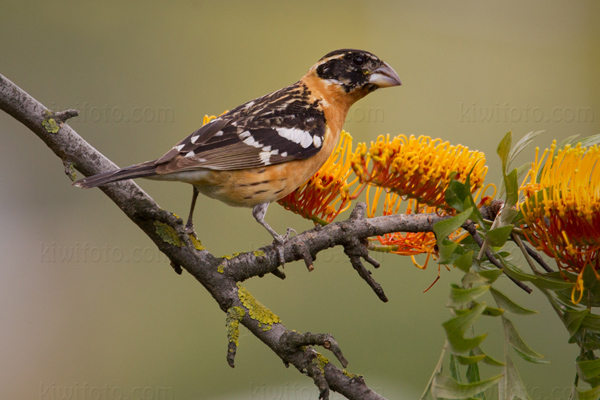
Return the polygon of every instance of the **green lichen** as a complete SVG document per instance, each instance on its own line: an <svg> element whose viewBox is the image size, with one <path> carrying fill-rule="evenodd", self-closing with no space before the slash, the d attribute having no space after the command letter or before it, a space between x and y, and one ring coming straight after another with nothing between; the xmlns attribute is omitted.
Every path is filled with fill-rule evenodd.
<svg viewBox="0 0 600 400"><path fill-rule="evenodd" d="M156 232L163 241L178 247L182 247L182 242L174 228L162 222L158 221L154 221L154 225L156 226Z"/></svg>
<svg viewBox="0 0 600 400"><path fill-rule="evenodd" d="M224 255L220 258L223 258L227 260L230 260L240 255L242 253L236 252L235 252L230 255Z"/></svg>
<svg viewBox="0 0 600 400"><path fill-rule="evenodd" d="M237 306L233 306L235 307L230 307L227 311L226 324L228 341L238 347L239 331L239 324L241 320L245 314L245 310L241 307ZM231 352L236 351L230 347L229 351Z"/></svg>
<svg viewBox="0 0 600 400"><path fill-rule="evenodd" d="M65 168L65 172L69 179L74 182L76 179L76 175L74 167L74 163L70 162L72 161L65 160L63 161Z"/></svg>
<svg viewBox="0 0 600 400"><path fill-rule="evenodd" d="M219 265L217 269L217 272L223 274L224 272L225 267L225 263L223 263Z"/></svg>
<svg viewBox="0 0 600 400"><path fill-rule="evenodd" d="M193 245L197 250L202 251L206 249L202 244L200 240L197 239L194 235L190 234L188 235L190 239L190 240Z"/></svg>
<svg viewBox="0 0 600 400"><path fill-rule="evenodd" d="M312 363L315 365L324 373L324 369L326 365L330 362L328 358L325 357L321 354L317 352L317 356L312 360Z"/></svg>
<svg viewBox="0 0 600 400"><path fill-rule="evenodd" d="M362 375L350 373L350 372L344 369L343 372L344 375L352 379L362 378L363 377Z"/></svg>
<svg viewBox="0 0 600 400"><path fill-rule="evenodd" d="M59 131L60 127L54 118L48 117L50 118L47 118L42 121L42 125L47 132L55 134Z"/></svg>
<svg viewBox="0 0 600 400"><path fill-rule="evenodd" d="M250 317L258 322L260 327L262 327L263 331L267 331L271 329L273 324L281 322L280 318L258 301L239 283L237 284L238 290L238 296L243 305L248 309L249 315Z"/></svg>
<svg viewBox="0 0 600 400"><path fill-rule="evenodd" d="M263 257L267 256L266 255L264 251L260 250L257 250L253 252L254 256L258 258Z"/></svg>

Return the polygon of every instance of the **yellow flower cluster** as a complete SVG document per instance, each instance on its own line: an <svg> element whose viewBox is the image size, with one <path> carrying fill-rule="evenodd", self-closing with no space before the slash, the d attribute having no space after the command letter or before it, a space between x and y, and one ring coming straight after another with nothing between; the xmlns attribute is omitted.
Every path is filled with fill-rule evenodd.
<svg viewBox="0 0 600 400"><path fill-rule="evenodd" d="M420 204L424 204L435 207L443 207L445 203L444 193L453 178L464 183L470 174L471 191L473 193L482 187L487 171L484 154L477 151L471 151L466 147L459 145L454 146L439 139L434 139L424 136L417 138L413 136L407 137L403 135L397 136L392 139L388 136L378 136L377 142L371 144L369 150L364 142L359 144L352 158L352 167L362 183L367 183L381 187L400 195L415 199Z"/></svg>
<svg viewBox="0 0 600 400"><path fill-rule="evenodd" d="M549 150L547 148L540 158L536 149L536 157L521 189L526 200L519 205L527 226L524 232L530 242L548 255L555 258L559 267L577 273L579 277L574 292L579 289L581 297L583 290L582 274L587 266L592 267L598 278L600 242L600 148L596 145L586 149L579 144L575 147L568 146L557 151L555 141Z"/></svg>
<svg viewBox="0 0 600 400"><path fill-rule="evenodd" d="M338 215L349 207L352 200L356 198L360 192L362 185L355 185L359 179L355 178L349 183L348 180L353 171L350 167L352 151L352 136L346 132L342 131L340 140L335 150L318 172L314 175L304 184L296 190L277 202L285 208L317 223L324 224L332 222Z"/></svg>

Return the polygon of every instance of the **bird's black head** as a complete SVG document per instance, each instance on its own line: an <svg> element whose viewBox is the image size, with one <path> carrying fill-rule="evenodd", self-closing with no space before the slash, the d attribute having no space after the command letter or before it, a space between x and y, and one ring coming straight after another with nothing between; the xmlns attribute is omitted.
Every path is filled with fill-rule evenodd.
<svg viewBox="0 0 600 400"><path fill-rule="evenodd" d="M319 61L313 68L317 76L324 81L331 84L339 85L347 93L353 92L357 90L365 94L380 88L400 85L400 79L395 71L386 63L381 60L376 56L366 51L351 49L341 49L329 53L319 60Z"/></svg>

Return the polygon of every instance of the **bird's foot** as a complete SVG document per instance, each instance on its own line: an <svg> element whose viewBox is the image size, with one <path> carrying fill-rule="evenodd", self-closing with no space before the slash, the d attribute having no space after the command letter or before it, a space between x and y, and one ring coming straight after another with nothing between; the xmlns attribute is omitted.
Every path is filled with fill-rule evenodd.
<svg viewBox="0 0 600 400"><path fill-rule="evenodd" d="M185 233L197 239L197 235L195 231L193 221L190 219L189 219L186 224L184 228L185 229Z"/></svg>
<svg viewBox="0 0 600 400"><path fill-rule="evenodd" d="M279 261L282 266L285 264L284 249L284 245L287 241L292 233L297 234L297 232L292 228L287 228L287 231L285 235L278 235L274 236L274 239L273 244L277 250L278 252Z"/></svg>

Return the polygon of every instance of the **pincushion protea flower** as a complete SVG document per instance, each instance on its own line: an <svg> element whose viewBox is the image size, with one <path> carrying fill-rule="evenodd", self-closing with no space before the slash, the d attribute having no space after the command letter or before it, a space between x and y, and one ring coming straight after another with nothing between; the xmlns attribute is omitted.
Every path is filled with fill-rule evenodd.
<svg viewBox="0 0 600 400"><path fill-rule="evenodd" d="M400 195L415 199L420 204L436 207L445 207L445 201L444 194L451 179L455 179L464 183L469 175L472 194L482 187L487 170L484 153L476 151L471 151L466 147L459 145L454 146L439 139L434 139L424 136L417 138L413 136L407 137L403 135L397 136L392 139L388 136L378 136L377 142L372 142L368 151L365 143L359 144L352 158L352 167L362 183L367 183L381 187Z"/></svg>
<svg viewBox="0 0 600 400"><path fill-rule="evenodd" d="M351 164L352 146L352 136L343 130L337 147L323 166L307 182L284 198L280 199L278 203L287 209L315 222L323 225L332 222L338 215L349 207L352 200L358 196L364 185L357 184L358 178L354 178L349 183L348 180L352 174Z"/></svg>
<svg viewBox="0 0 600 400"><path fill-rule="evenodd" d="M576 302L580 301L584 289L583 274L586 268L592 268L598 279L600 242L600 148L596 145L586 149L579 144L575 147L568 146L557 151L555 141L550 149L546 149L540 158L536 148L536 157L521 189L525 199L520 205L526 225L524 232L527 238L534 246L555 259L561 270L567 270L578 274L577 283L573 289L572 300ZM580 293L576 301L576 292Z"/></svg>

